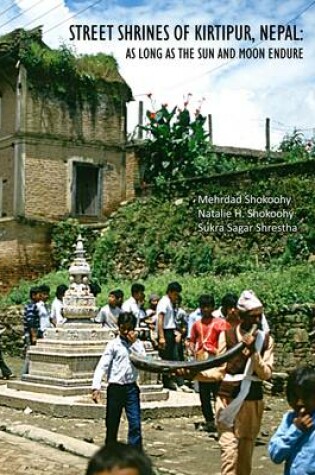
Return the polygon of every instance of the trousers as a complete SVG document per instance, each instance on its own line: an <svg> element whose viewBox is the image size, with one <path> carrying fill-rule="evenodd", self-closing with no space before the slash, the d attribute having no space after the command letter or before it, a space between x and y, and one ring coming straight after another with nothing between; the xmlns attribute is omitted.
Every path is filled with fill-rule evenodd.
<svg viewBox="0 0 315 475"><path fill-rule="evenodd" d="M12 372L5 362L3 356L1 349L0 347L0 369L2 373L3 378L5 378L9 377L12 373Z"/></svg>
<svg viewBox="0 0 315 475"><path fill-rule="evenodd" d="M142 446L141 424L140 401L140 391L138 385L135 383L120 385L122 384L114 384L110 383L107 388L106 419L105 418L106 430L105 446L116 442L123 408L125 409L128 424L128 444L141 448Z"/></svg>
<svg viewBox="0 0 315 475"><path fill-rule="evenodd" d="M159 356L163 359L167 360L176 361L177 359L177 350L175 338L175 330L173 329L165 329L164 331L165 343L165 347L163 350L159 350ZM164 388L168 388L171 382L175 382L175 378L163 373L162 378Z"/></svg>
<svg viewBox="0 0 315 475"><path fill-rule="evenodd" d="M221 475L250 475L252 471L252 459L255 441L260 429L264 406L263 400L245 400L242 405L239 412L236 417L232 428L227 427L218 421L219 413L224 408L224 403L220 397L217 397L216 404L216 422L219 435L219 443L221 451Z"/></svg>
<svg viewBox="0 0 315 475"><path fill-rule="evenodd" d="M206 422L210 422L214 421L214 414L212 406L212 400L215 401L218 391L219 383L213 382L199 382L199 394L201 405L203 415Z"/></svg>

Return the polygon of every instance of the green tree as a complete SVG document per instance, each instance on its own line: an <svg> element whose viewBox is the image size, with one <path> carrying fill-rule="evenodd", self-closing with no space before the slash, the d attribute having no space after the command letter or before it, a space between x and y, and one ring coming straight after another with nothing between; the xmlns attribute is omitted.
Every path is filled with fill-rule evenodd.
<svg viewBox="0 0 315 475"><path fill-rule="evenodd" d="M303 133L295 128L291 134L286 134L283 138L279 146L279 151L284 152L286 157L286 160L291 162L304 159L313 158L315 157L315 145L314 138L310 139L306 139Z"/></svg>
<svg viewBox="0 0 315 475"><path fill-rule="evenodd" d="M148 124L141 127L149 136L141 157L144 171L143 179L145 183L153 184L161 191L165 191L166 187L171 191L171 186L181 190L185 189L185 179L201 176L209 171L209 161L207 156L211 148L208 135L204 127L206 119L197 108L194 118L187 108L188 101L185 101L183 109L179 109L177 106L170 110L166 104L161 106L161 108L155 112L148 110L146 114L148 120ZM172 185L169 184L173 181Z"/></svg>

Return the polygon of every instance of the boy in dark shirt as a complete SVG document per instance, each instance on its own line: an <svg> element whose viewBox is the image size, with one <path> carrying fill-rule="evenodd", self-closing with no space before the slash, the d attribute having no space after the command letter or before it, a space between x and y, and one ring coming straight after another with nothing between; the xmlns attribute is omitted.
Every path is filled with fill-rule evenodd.
<svg viewBox="0 0 315 475"><path fill-rule="evenodd" d="M28 350L32 345L36 345L38 336L40 329L40 319L39 312L37 304L40 299L40 287L32 287L30 290L30 302L25 305L24 310L24 352L25 360L22 372L22 374L28 374L29 370L29 365Z"/></svg>

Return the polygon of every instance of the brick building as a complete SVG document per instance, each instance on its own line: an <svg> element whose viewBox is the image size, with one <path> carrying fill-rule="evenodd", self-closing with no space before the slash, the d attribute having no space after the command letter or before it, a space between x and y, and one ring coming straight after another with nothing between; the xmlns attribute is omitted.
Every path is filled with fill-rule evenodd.
<svg viewBox="0 0 315 475"><path fill-rule="evenodd" d="M18 29L0 38L0 248L1 268L5 267L5 262L10 254L10 263L16 256L18 267L36 260L36 248L28 256L28 250L36 246L36 234L40 235L44 248L49 240L49 233L34 233L34 228L25 229L29 221L46 223L72 216L84 221L101 221L124 200L132 198L134 194L134 152L126 152L126 103L132 99L131 90L119 73L115 59L102 54L94 56L76 57L67 49L51 50L42 40L41 28L28 31ZM26 245L21 246L19 236L26 240ZM23 219L21 234L17 224ZM75 73L67 77L68 70Z"/></svg>

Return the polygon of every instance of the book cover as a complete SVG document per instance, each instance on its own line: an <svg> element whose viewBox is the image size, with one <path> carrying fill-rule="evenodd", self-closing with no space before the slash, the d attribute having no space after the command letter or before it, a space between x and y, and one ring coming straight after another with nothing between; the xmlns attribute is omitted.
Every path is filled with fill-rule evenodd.
<svg viewBox="0 0 315 475"><path fill-rule="evenodd" d="M61 235L67 236L68 228L61 229L52 261L50 243L51 225L70 217L88 225L86 229L102 229L100 239L94 249L95 233L86 231L86 247L91 254L94 276L104 288L100 303L105 303L107 291L121 285L127 294L132 282L139 280L145 284L147 293L164 293L168 282L179 279L183 286L183 306L193 311L202 292L212 292L218 305L225 292L252 288L264 303L276 344L276 370L283 373L300 363L313 361L313 308L314 294L312 280L315 251L314 214L315 100L312 74L314 2L229 1L225 2L127 0L53 1L19 0L3 2L0 13L0 289L3 293L21 280L43 275L57 265L66 268L72 259ZM179 473L208 470L208 460L197 467L192 454L185 453L177 434L174 439L183 450ZM157 460L164 451L155 450L159 441L152 436L156 445L147 447ZM163 468L173 469L172 458L168 456ZM14 297L22 303L26 289ZM260 473L259 460L255 459L255 473ZM270 472L277 473L270 461Z"/></svg>

